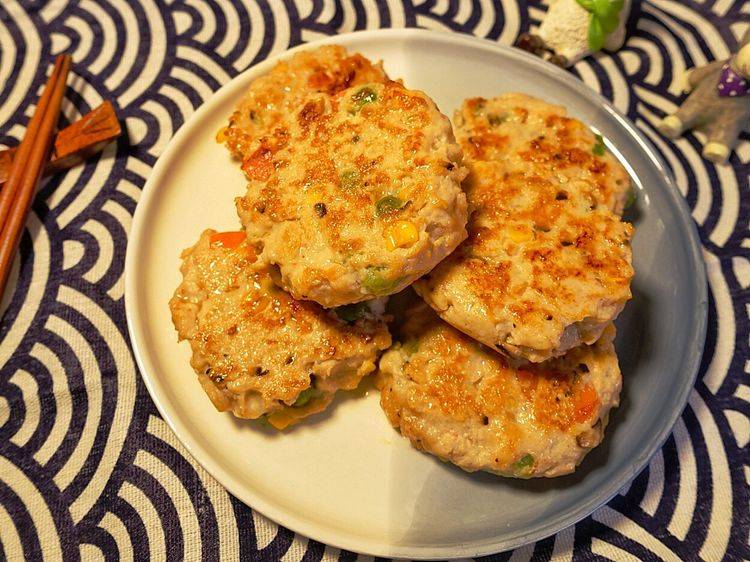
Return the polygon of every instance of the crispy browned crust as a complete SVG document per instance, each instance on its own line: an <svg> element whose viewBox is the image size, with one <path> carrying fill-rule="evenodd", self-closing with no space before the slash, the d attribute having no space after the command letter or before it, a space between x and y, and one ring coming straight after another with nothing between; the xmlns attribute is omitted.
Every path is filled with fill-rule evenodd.
<svg viewBox="0 0 750 562"><path fill-rule="evenodd" d="M630 242L632 228L614 212L628 185L624 169L609 153L593 154L596 138L581 122L564 116L564 110L519 94L511 94L491 100L477 98L466 101L457 116L457 137L464 150L470 173L464 184L470 208L467 241L414 287L447 321L491 347L537 362L561 354L575 345L596 341L605 325L616 317L630 296L632 274Z"/></svg>
<svg viewBox="0 0 750 562"><path fill-rule="evenodd" d="M592 130L576 118L567 117L565 107L553 105L523 94L506 94L494 99L476 98L467 99L456 114L457 136L462 144L467 160L476 161L504 162L507 168L520 172L526 169L540 169L546 171L549 177L562 178L572 184L585 183L587 191L593 199L620 214L630 189L630 181L627 171L609 151L601 151L598 155L593 149L599 142ZM518 155L512 162L507 160L509 154Z"/></svg>
<svg viewBox="0 0 750 562"><path fill-rule="evenodd" d="M399 82L388 81L345 89L332 97L325 95L312 96L270 134L258 140L242 166L250 181L246 197L237 200L237 210L251 240L262 248L261 259L281 267L281 285L299 299L312 299L326 306L336 306L396 292L433 267L465 238L466 202L459 185L466 172L460 165L460 150L454 139L447 119L424 93L405 89ZM389 246L389 228L396 223L406 224L416 232L414 240L402 247ZM366 277L374 271L382 281L375 290L368 286ZM379 202L389 197L398 199L398 207L379 208Z"/></svg>
<svg viewBox="0 0 750 562"><path fill-rule="evenodd" d="M374 64L360 54L348 54L345 48L338 46L326 46L298 53L288 60L280 62L266 75L254 80L243 100L229 119L228 125L219 137L234 156L242 160L247 156L252 141L271 133L285 118L288 113L297 110L302 100L311 94L320 93L333 95L354 85L386 81L387 77L380 63Z"/></svg>
<svg viewBox="0 0 750 562"><path fill-rule="evenodd" d="M600 442L610 409L617 405L621 381L612 341L614 331L610 328L596 345L576 348L561 358L538 364L511 365L508 361L442 321L423 303L409 309L399 335L401 342L383 356L377 381L381 391L381 404L391 423L419 449L434 454L467 470L485 470L502 475L519 477L552 476L571 472L587 452ZM527 455L531 455L533 463L517 463Z"/></svg>
<svg viewBox="0 0 750 562"><path fill-rule="evenodd" d="M188 339L193 351L191 362L205 390L219 410L230 410L239 417L254 418L278 411L294 404L300 393L312 385L322 393L319 405L325 407L337 388L354 388L362 377L373 370L378 353L390 345L390 336L384 322L374 318L365 318L350 324L312 302L296 301L272 282L268 268L258 263L253 249L245 242L230 249L212 241L214 231L206 230L196 245L183 252L183 280L170 302L170 308L180 339ZM316 410L312 407L296 411L306 415Z"/></svg>

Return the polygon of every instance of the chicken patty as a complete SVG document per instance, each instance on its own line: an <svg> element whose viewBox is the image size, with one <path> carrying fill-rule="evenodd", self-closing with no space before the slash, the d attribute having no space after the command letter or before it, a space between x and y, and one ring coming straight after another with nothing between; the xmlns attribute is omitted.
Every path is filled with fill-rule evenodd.
<svg viewBox="0 0 750 562"><path fill-rule="evenodd" d="M396 293L430 270L458 246L466 236L466 199L460 184L467 173L461 164L461 150L454 138L450 122L424 92L409 90L397 82L373 83L346 89L334 96L313 95L270 135L255 143L253 154L245 159L244 169L250 180L246 196L237 200L237 210L251 243L258 246L260 260L276 268L276 281L297 299L313 300L328 308Z"/></svg>
<svg viewBox="0 0 750 562"><path fill-rule="evenodd" d="M481 470L504 476L522 478L559 476L573 472L587 453L601 442L611 409L619 404L621 376L613 344L614 327L610 324L596 344L573 349L564 356L544 363L513 366L504 358L439 319L425 303L420 303L408 310L396 344L381 357L376 382L381 391L381 405L392 425L418 449L450 462L469 472Z"/></svg>
<svg viewBox="0 0 750 562"><path fill-rule="evenodd" d="M450 324L503 354L536 362L559 356L578 345L594 343L631 297L630 284L633 274L630 243L632 227L618 217L629 189L626 173L583 124L564 115L563 109L520 94L511 94L490 100L468 99L455 117L457 137L462 146L470 173L464 185L469 203L468 239L450 256L414 285L417 292Z"/></svg>
<svg viewBox="0 0 750 562"><path fill-rule="evenodd" d="M343 46L330 45L300 52L288 59L277 63L271 71L253 81L239 105L230 117L228 125L219 132L218 140L224 144L236 158L243 160L248 154L253 141L269 134L292 113L298 109L309 95L318 93L333 95L349 87L367 83L384 82L388 78L380 63L374 64L360 54L349 54Z"/></svg>
<svg viewBox="0 0 750 562"><path fill-rule="evenodd" d="M391 338L382 316L384 301L335 310L325 310L315 303L296 301L273 283L268 268L259 263L243 232L218 233L207 229L195 245L183 252L181 270L183 279L170 302L172 317L180 339L188 340L192 349L191 363L205 392L219 411L231 411L236 417L254 419L262 417L277 429L281 429L327 407L338 389L354 389L363 377L373 371L380 352L390 346Z"/></svg>

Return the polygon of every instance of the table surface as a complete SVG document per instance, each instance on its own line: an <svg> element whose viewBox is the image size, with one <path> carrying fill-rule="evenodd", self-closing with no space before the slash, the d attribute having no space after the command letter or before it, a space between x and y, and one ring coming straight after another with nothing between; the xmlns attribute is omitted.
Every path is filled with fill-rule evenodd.
<svg viewBox="0 0 750 562"><path fill-rule="evenodd" d="M506 45L540 19L546 6L541 1L375 1L173 0L97 0L30 2L3 0L0 4L0 145L14 146L22 136L43 81L38 68L62 50L73 54L74 65L62 113L71 122L106 99L113 101L129 135L87 164L43 182L31 211L16 265L16 288L2 300L0 328L0 559L169 559L354 560L358 556L312 541L275 525L231 496L193 461L158 414L137 371L128 342L123 300L123 267L129 227L143 185L160 153L181 124L219 87L247 67L299 43L341 32L382 27L422 27L474 34ZM580 523L542 541L496 557L503 560L640 559L694 560L748 559L750 400L749 371L750 255L748 182L750 150L747 133L727 166L717 167L700 158L701 143L692 135L670 143L655 133L654 123L679 103L682 70L727 56L750 23L750 2L725 0L636 2L625 47L615 54L586 59L572 70L588 85L608 98L649 136L668 163L698 225L707 265L710 300L708 332L702 368L688 405L668 441L643 472L606 505Z"/></svg>

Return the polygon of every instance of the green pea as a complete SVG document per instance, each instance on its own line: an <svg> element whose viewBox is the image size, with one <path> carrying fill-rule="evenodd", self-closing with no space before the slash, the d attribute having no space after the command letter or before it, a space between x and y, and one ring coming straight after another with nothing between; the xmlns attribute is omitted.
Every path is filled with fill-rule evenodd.
<svg viewBox="0 0 750 562"><path fill-rule="evenodd" d="M603 138L601 134L595 134L596 142L592 149L593 153L598 156L604 156L606 150Z"/></svg>
<svg viewBox="0 0 750 562"><path fill-rule="evenodd" d="M635 189L631 188L628 193L624 207L626 209L632 207L635 203L637 199L637 193Z"/></svg>
<svg viewBox="0 0 750 562"><path fill-rule="evenodd" d="M534 463L534 458L531 454L527 454L513 464L514 469L518 472L526 472L533 467Z"/></svg>
<svg viewBox="0 0 750 562"><path fill-rule="evenodd" d="M412 355L419 350L419 342L416 338L412 340L409 340L403 343L402 344L402 348L407 355Z"/></svg>
<svg viewBox="0 0 750 562"><path fill-rule="evenodd" d="M472 109L472 113L474 116L478 116L481 114L485 107L485 103L484 101L480 101L476 103Z"/></svg>
<svg viewBox="0 0 750 562"><path fill-rule="evenodd" d="M354 112L358 111L365 105L370 103L374 103L378 97L376 92L372 88L368 87L363 87L352 95L351 98L352 102L354 102Z"/></svg>
<svg viewBox="0 0 750 562"><path fill-rule="evenodd" d="M357 320L366 316L371 311L367 302L358 303L340 306L334 309L334 311L338 317L346 322L353 323Z"/></svg>
<svg viewBox="0 0 750 562"><path fill-rule="evenodd" d="M508 120L508 115L506 114L499 115L493 114L488 115L488 121L491 126L496 126L501 124Z"/></svg>
<svg viewBox="0 0 750 562"><path fill-rule="evenodd" d="M312 399L316 398L322 394L320 390L311 387L302 391L298 396L293 405L293 407L302 407L308 404Z"/></svg>
<svg viewBox="0 0 750 562"><path fill-rule="evenodd" d="M382 198L376 202L376 216L380 216L403 208L406 204L406 202L399 198L391 195L387 195Z"/></svg>
<svg viewBox="0 0 750 562"><path fill-rule="evenodd" d="M359 186L359 172L355 170L352 170L344 172L340 175L340 185L342 189L349 190L353 190Z"/></svg>
<svg viewBox="0 0 750 562"><path fill-rule="evenodd" d="M388 279L375 267L369 267L366 271L362 281L362 286L370 293L376 295L383 295L390 294L399 285L403 278Z"/></svg>

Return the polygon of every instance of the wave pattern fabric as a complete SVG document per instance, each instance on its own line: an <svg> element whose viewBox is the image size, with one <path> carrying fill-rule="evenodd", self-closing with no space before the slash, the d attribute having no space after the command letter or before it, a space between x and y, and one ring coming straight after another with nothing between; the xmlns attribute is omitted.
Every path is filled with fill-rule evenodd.
<svg viewBox="0 0 750 562"><path fill-rule="evenodd" d="M84 165L43 183L32 208L13 275L16 289L3 300L0 340L0 560L163 559L356 560L357 555L331 548L276 526L232 497L192 460L157 413L136 370L126 334L123 300L123 266L129 227L144 182L161 151L177 129L218 87L249 66L299 43L341 32L378 27L422 27L474 34L507 45L541 18L546 8L540 1L366 0L73 0L3 0L0 4L0 144L14 145L21 137L44 78L38 75L39 63L66 49L74 57L74 73L62 111L70 122L108 98L114 102L131 136ZM683 559L750 559L748 495L750 422L750 290L750 185L750 143L746 134L727 167L716 167L700 157L701 145L692 134L673 143L657 135L654 125L664 114L673 112L680 98L680 75L685 68L726 56L750 23L750 7L743 0L643 0L630 20L628 42L619 53L585 59L572 71L630 117L664 154L699 226L709 273L710 313L706 350L699 378L686 409L668 441L643 472L606 505L580 523L538 543L487 560Z"/></svg>

